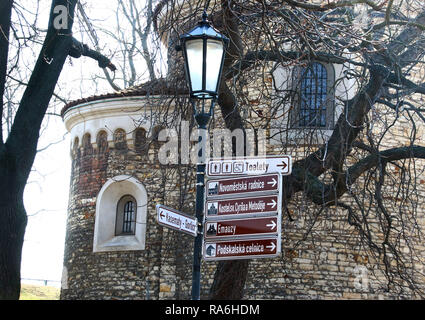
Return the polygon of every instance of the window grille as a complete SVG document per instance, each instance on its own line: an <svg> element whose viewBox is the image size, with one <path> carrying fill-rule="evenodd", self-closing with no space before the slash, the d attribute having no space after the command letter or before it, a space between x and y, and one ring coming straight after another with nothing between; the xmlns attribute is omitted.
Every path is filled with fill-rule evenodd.
<svg viewBox="0 0 425 320"><path fill-rule="evenodd" d="M298 123L299 127L326 127L327 123L327 85L328 77L326 68L320 63L312 63L311 65L301 71L300 99L299 104Z"/></svg>
<svg viewBox="0 0 425 320"><path fill-rule="evenodd" d="M135 199L130 195L125 195L118 201L117 210L115 232L116 235L131 235L135 234L136 223L137 205Z"/></svg>
<svg viewBox="0 0 425 320"><path fill-rule="evenodd" d="M135 212L134 205L133 201L127 201L124 207L123 227L123 233L132 233L134 229L135 216Z"/></svg>

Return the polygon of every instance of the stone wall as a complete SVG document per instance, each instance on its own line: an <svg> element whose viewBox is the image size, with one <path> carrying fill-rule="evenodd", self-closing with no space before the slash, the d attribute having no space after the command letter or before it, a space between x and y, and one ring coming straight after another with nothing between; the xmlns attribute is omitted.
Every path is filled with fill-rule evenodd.
<svg viewBox="0 0 425 320"><path fill-rule="evenodd" d="M77 143L72 152L72 170L67 225L66 245L64 259L64 275L61 299L146 299L171 298L179 294L185 296L187 289L180 289L178 282L183 269L182 279L187 278L186 269L181 267L182 261L181 256L189 257L191 251L188 239L180 238L175 232L164 229L157 224L156 219L155 204L160 203L175 206L179 201L177 177L174 176L174 168L162 168L158 165L153 165L155 150L153 146L149 149L149 154L142 154L145 148L130 149L125 145L115 144L111 141L102 147L102 140L94 144L84 142L80 148ZM96 205L96 196L104 183L111 177L126 174L136 177L146 187L148 194L148 208L146 240L146 247L144 251L99 252L93 253L93 242ZM187 255L181 251L188 251Z"/></svg>
<svg viewBox="0 0 425 320"><path fill-rule="evenodd" d="M72 171L61 299L189 299L191 290L193 237L159 226L156 220L155 204L163 204L188 213L194 213L195 169L193 165L161 166L157 160L159 144L153 140L136 141L135 114L144 113L144 120L139 123L151 135L154 122L168 122L190 109L171 105L164 98L149 104L147 97L132 97L132 99L107 99L76 106L66 111L64 118L72 138ZM332 206L321 208L298 193L290 200L282 214L282 254L274 259L251 260L245 291L244 299L391 299L418 298L412 291L409 276L420 289L425 290L424 265L425 251L422 228L425 223L425 190L424 161L406 160L387 165L388 178L380 191L386 213L375 200L380 175L379 170L371 170L355 183L340 201L345 207ZM309 155L332 134L332 129L291 128L288 122L288 111L294 106L289 98L281 102L283 94L273 91L276 87L283 91L288 89L292 67L271 69L276 65L259 65L243 75L250 85L242 85L245 91L239 92L240 112L254 128L262 128L272 135L278 132L267 147L267 154L291 154L295 161ZM93 252L93 242L97 195L107 180L119 175L129 175L141 182L147 190L148 202L145 249L135 251ZM381 149L410 145L412 133L416 134L416 142L422 142L425 134L421 125L413 128L410 120L402 113L395 126L387 126L394 122L394 111L375 105L369 120L369 138L361 134L359 142L379 141ZM176 33L161 36L169 51L169 72L167 80L177 86L183 84L182 56L174 51L178 36L194 22L189 19L186 25L175 25ZM202 262L201 298L208 298L217 262ZM334 94L337 99L350 100L357 91L353 83L339 82ZM355 226L356 218L367 218L372 238L378 249L372 251L366 238ZM163 16L159 30L166 29L188 12L176 10L176 16ZM354 151L343 165L344 170L369 153L359 148ZM404 256L401 265L386 243L396 243ZM211 128L225 128L220 110L216 110ZM335 66L335 79L344 77L346 69L352 66ZM335 110L335 122L343 109L342 102ZM318 178L325 183L333 178L325 174ZM390 220L392 224L387 242L385 231ZM388 130L386 137L380 142L382 130ZM194 12L192 18L200 17L200 12ZM406 185L401 188L400 183L404 178ZM180 1L183 7L189 3ZM275 70L271 74L263 70ZM384 273L391 270L390 277Z"/></svg>
<svg viewBox="0 0 425 320"><path fill-rule="evenodd" d="M193 237L162 227L156 221L155 205L159 203L190 213L194 211L194 166L160 166L156 160L157 151L160 146L154 143L142 148L119 140L107 141L101 133L94 144L88 135L83 136L81 144L73 142L72 159L72 171L64 263L65 277L60 299L190 299L193 245ZM360 240L360 235L348 222L347 211L340 208L330 207L320 211L318 207L301 196L297 196L289 202L288 213L283 212L282 231L282 254L278 258L251 260L245 291L245 299L371 299L416 298L404 284L404 289L389 286L383 271L382 257L374 255ZM116 252L93 252L93 241L97 194L108 179L123 174L130 175L142 182L148 193L148 209L145 250ZM202 283L201 298L207 298L213 279L216 262L202 262ZM417 183L419 196L425 194L424 185L419 175ZM416 241L418 251L425 257L425 247ZM419 203L418 220L423 222L422 210L423 204ZM419 258L416 267L422 270L423 258ZM421 287L425 282L424 277L417 279ZM296 160L297 154L294 150L292 155Z"/></svg>

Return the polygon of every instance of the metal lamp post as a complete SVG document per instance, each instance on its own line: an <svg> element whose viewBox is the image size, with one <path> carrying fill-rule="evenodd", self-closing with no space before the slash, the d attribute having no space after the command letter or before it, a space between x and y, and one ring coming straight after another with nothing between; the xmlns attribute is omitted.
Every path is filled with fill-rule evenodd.
<svg viewBox="0 0 425 320"><path fill-rule="evenodd" d="M229 40L210 25L207 19L206 11L203 12L202 19L197 26L187 33L180 36L181 47L184 56L186 76L189 85L190 95L190 100L192 104L194 115L198 125L198 129L206 129L212 114L215 103L217 99L226 48ZM192 283L192 300L200 300L200 275L202 244L202 227L204 203L204 186L205 162L201 160L202 153L202 149L198 152L197 171L196 196L196 218L201 224L198 230L199 231L195 239L194 248ZM205 100L211 100L211 104L208 111L205 110ZM202 141L201 135L198 142Z"/></svg>

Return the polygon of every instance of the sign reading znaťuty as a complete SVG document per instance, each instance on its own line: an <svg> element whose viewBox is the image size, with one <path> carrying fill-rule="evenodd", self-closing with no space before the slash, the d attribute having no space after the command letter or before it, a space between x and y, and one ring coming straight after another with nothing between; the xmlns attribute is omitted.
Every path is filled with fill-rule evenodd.
<svg viewBox="0 0 425 320"><path fill-rule="evenodd" d="M250 158L251 157L244 157L232 159L207 159L207 175L211 177L216 176L222 176L249 175L253 175L273 173L279 173L282 175L290 175L292 170L292 158L288 155L282 155L278 156L270 156Z"/></svg>

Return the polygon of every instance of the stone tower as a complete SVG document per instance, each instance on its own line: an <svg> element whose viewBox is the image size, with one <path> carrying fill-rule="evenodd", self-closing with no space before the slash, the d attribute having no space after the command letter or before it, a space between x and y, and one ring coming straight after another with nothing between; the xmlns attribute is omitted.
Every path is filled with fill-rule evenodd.
<svg viewBox="0 0 425 320"><path fill-rule="evenodd" d="M160 203L187 212L193 212L195 187L193 178L195 174L194 166L189 164L181 166L163 165L158 161L158 153L162 143L159 135L163 128L174 128L180 133L182 120L187 120L188 127L193 128L193 115L181 110L189 110L187 100L187 90L180 88L184 85L181 58L177 58L173 44L170 48L176 58L169 60L169 72L167 78L151 81L142 85L106 95L93 96L68 103L62 110L63 121L71 136L71 150L72 166L62 284L61 299L135 299L190 298L190 288L193 239L157 225L155 206ZM207 295L207 283L212 276L206 276L205 280L203 296Z"/></svg>
<svg viewBox="0 0 425 320"><path fill-rule="evenodd" d="M93 97L67 105L63 112L64 122L71 135L71 147L72 167L62 291L61 299L156 299L164 297L175 297L176 291L175 284L176 268L188 260L175 257L175 251L184 256L184 252L191 247L189 239L182 238L159 227L155 220L155 204L160 203L182 208L179 189L183 187L190 189L191 185L180 180L190 180L188 176L175 176L175 170L159 164L157 157L161 142L157 139L160 128L155 126L152 108L164 102L164 95L161 91L162 101L154 96L161 90L158 82L150 97L139 87L137 92L113 94L106 97Z"/></svg>

